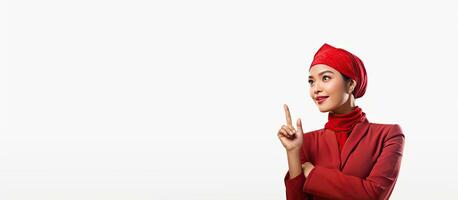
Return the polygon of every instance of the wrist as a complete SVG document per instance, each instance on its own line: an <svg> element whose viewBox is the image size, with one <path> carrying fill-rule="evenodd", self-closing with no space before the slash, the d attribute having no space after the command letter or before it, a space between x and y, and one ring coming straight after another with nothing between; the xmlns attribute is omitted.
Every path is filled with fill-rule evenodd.
<svg viewBox="0 0 458 200"><path fill-rule="evenodd" d="M296 148L294 149L288 150L286 151L288 155L299 155L300 153L300 148Z"/></svg>

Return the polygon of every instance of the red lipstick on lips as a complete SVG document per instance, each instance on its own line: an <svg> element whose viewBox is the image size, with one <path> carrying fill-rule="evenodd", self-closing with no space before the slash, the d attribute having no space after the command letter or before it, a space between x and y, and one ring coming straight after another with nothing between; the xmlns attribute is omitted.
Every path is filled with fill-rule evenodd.
<svg viewBox="0 0 458 200"><path fill-rule="evenodd" d="M317 96L316 99L317 103L320 104L324 102L329 96Z"/></svg>

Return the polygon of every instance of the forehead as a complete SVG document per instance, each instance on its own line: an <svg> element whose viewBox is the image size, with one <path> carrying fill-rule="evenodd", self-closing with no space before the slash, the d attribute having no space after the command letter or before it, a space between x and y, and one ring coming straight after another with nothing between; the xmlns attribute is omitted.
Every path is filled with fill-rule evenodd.
<svg viewBox="0 0 458 200"><path fill-rule="evenodd" d="M314 77L317 76L321 75L319 74L326 71L330 71L335 74L338 74L339 72L333 68L327 65L323 64L316 64L318 65L314 65L311 69L310 68L309 75Z"/></svg>

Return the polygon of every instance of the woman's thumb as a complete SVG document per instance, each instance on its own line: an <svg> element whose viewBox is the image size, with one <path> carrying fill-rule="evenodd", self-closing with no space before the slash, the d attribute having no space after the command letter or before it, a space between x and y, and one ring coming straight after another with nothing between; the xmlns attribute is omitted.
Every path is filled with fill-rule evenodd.
<svg viewBox="0 0 458 200"><path fill-rule="evenodd" d="M297 123L297 129L300 134L304 133L303 132L301 120L302 119L298 118Z"/></svg>

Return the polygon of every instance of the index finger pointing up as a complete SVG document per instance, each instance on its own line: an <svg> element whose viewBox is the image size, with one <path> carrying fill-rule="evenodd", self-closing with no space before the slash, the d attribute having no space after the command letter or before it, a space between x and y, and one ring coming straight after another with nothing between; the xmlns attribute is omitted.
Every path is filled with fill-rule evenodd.
<svg viewBox="0 0 458 200"><path fill-rule="evenodd" d="M285 114L286 118L287 126L292 127L293 127L292 124L292 122L290 112L288 107L285 103L284 106Z"/></svg>

